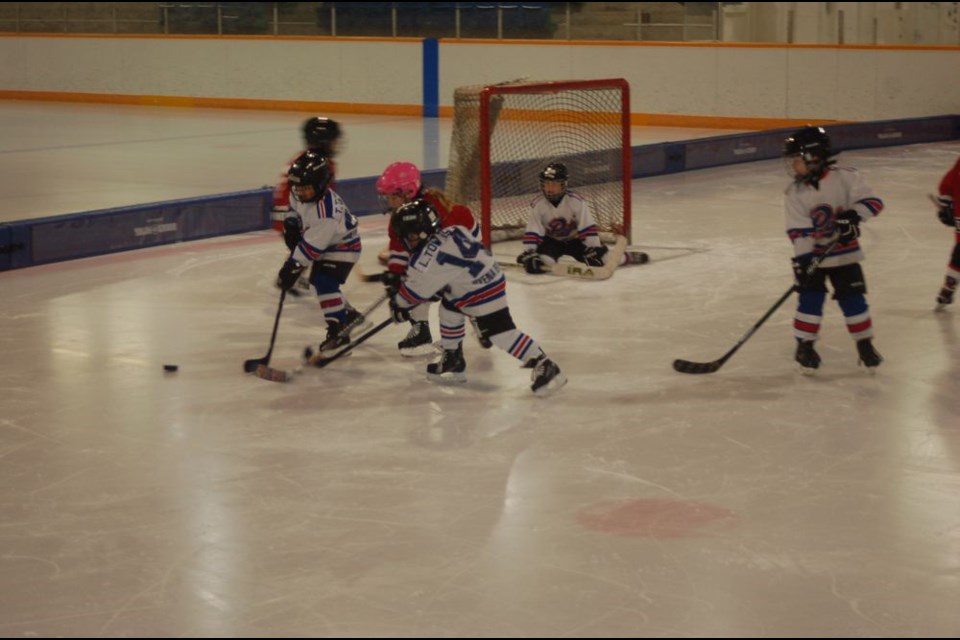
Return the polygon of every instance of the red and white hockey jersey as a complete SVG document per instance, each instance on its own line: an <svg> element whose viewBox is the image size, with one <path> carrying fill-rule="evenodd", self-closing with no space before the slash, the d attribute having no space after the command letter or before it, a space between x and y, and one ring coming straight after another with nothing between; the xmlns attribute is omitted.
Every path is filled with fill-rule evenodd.
<svg viewBox="0 0 960 640"><path fill-rule="evenodd" d="M816 186L801 182L793 182L787 188L785 194L785 219L787 236L793 241L795 257L820 254L836 235L835 222L836 214L853 208L864 222L876 216L885 208L882 200L876 196L857 170L849 167L833 166L826 170ZM836 267L859 262L864 258L858 239L837 245L832 252L820 265L824 268Z"/></svg>
<svg viewBox="0 0 960 640"><path fill-rule="evenodd" d="M531 211L522 241L524 250L536 250L545 236L564 242L579 240L589 247L597 247L601 245L596 222L593 216L589 202L584 199L573 191L567 191L556 207L541 194L531 204Z"/></svg>

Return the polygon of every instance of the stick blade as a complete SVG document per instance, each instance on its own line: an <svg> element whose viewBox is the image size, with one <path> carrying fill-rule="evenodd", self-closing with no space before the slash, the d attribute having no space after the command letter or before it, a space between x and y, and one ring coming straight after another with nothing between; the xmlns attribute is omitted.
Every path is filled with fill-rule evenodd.
<svg viewBox="0 0 960 640"><path fill-rule="evenodd" d="M267 361L266 358L260 358L258 359L250 359L245 361L243 365L243 369L245 373L255 373L259 366L266 366Z"/></svg>
<svg viewBox="0 0 960 640"><path fill-rule="evenodd" d="M272 368L265 364L261 364L256 367L255 374L258 378L274 382L283 383L288 382L291 378L290 374L286 371L279 369Z"/></svg>
<svg viewBox="0 0 960 640"><path fill-rule="evenodd" d="M339 355L339 354L346 349L341 349L341 350L333 353L332 355L324 356L323 353L318 353L307 358L306 359L306 364L313 367L319 368L323 368L333 361L341 358L342 357L348 357L352 354L349 352Z"/></svg>
<svg viewBox="0 0 960 640"><path fill-rule="evenodd" d="M706 374L713 373L719 370L722 362L717 361L705 363L692 362L687 360L678 359L673 362L673 368L678 372L690 374Z"/></svg>

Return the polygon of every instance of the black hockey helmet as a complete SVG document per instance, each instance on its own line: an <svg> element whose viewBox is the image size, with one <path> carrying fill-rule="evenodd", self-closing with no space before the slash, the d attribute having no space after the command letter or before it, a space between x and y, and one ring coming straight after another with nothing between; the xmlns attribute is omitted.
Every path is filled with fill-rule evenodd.
<svg viewBox="0 0 960 640"><path fill-rule="evenodd" d="M793 133L784 141L783 157L788 159L788 171L796 180L816 183L830 165L835 161L830 158L836 154L832 149L830 138L822 127L808 126ZM792 166L792 159L797 156L801 157L807 165L808 172L805 176L795 175Z"/></svg>
<svg viewBox="0 0 960 640"><path fill-rule="evenodd" d="M566 193L568 174L567 168L565 164L558 162L551 162L540 172L539 176L541 191L547 199L555 206L560 202ZM558 182L562 185L560 193L548 194L543 191L544 183L548 181Z"/></svg>
<svg viewBox="0 0 960 640"><path fill-rule="evenodd" d="M568 171L565 164L558 162L551 162L540 172L539 176L541 183L545 181L557 181L566 183L568 179Z"/></svg>
<svg viewBox="0 0 960 640"><path fill-rule="evenodd" d="M323 197L332 178L332 173L329 159L313 151L306 151L295 160L288 171L287 178L291 188L306 186L312 186L314 190L312 198L304 199L297 195L298 199L305 202L314 202Z"/></svg>
<svg viewBox="0 0 960 640"><path fill-rule="evenodd" d="M408 250L412 251L424 241L441 229L440 216L434 207L424 199L416 199L399 207L393 215L391 221L396 236L401 240Z"/></svg>
<svg viewBox="0 0 960 640"><path fill-rule="evenodd" d="M315 151L325 156L332 157L334 154L334 145L341 136L341 130L339 124L334 120L324 117L313 117L304 122L303 128L303 133L306 146L309 150Z"/></svg>

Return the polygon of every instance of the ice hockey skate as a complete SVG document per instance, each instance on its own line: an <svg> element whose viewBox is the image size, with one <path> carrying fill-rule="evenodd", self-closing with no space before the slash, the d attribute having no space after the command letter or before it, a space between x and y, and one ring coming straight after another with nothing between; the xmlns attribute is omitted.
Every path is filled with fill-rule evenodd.
<svg viewBox="0 0 960 640"><path fill-rule="evenodd" d="M533 369L531 376L532 383L531 388L534 394L541 396L549 395L562 387L567 383L567 379L558 366L543 353L541 356L533 361Z"/></svg>
<svg viewBox="0 0 960 640"><path fill-rule="evenodd" d="M814 341L810 340L798 340L795 356L795 360L798 365L798 370L805 375L813 375L819 367L821 363L821 359L814 347Z"/></svg>
<svg viewBox="0 0 960 640"><path fill-rule="evenodd" d="M870 338L865 338L857 341L857 349L859 356L859 364L863 365L871 374L875 373L875 369L883 362L883 358L876 350L873 346Z"/></svg>
<svg viewBox="0 0 960 640"><path fill-rule="evenodd" d="M624 264L629 265L641 265L649 262L649 255L643 251L627 249L624 254L625 260Z"/></svg>
<svg viewBox="0 0 960 640"><path fill-rule="evenodd" d="M465 369L466 365L463 355L462 344L455 349L447 349L443 351L438 361L427 365L427 378L434 382L445 384L462 383L466 381Z"/></svg>
<svg viewBox="0 0 960 640"><path fill-rule="evenodd" d="M344 322L327 319L327 335L325 339L319 346L319 351L324 352L338 349L349 344L352 336L370 327L372 323L365 318L360 312L350 306L345 309Z"/></svg>
<svg viewBox="0 0 960 640"><path fill-rule="evenodd" d="M428 321L411 321L411 328L405 338L398 343L398 348L402 356L407 357L415 357L434 354L435 350Z"/></svg>
<svg viewBox="0 0 960 640"><path fill-rule="evenodd" d="M333 320L327 320L327 334L325 339L319 344L319 352L328 352L342 347L349 344L350 339L347 332L342 331L344 325L337 321Z"/></svg>
<svg viewBox="0 0 960 640"><path fill-rule="evenodd" d="M954 291L944 286L941 290L936 299L936 303L935 311L941 311L945 310L947 306L953 303Z"/></svg>
<svg viewBox="0 0 960 640"><path fill-rule="evenodd" d="M372 323L361 313L356 309L351 306L347 306L345 313L344 323L343 327L348 328L348 338L350 339L371 327Z"/></svg>

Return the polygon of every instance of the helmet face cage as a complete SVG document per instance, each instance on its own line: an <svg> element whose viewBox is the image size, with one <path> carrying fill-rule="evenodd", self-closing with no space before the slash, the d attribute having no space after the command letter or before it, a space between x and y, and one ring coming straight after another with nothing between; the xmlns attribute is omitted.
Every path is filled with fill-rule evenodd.
<svg viewBox="0 0 960 640"><path fill-rule="evenodd" d="M292 188L310 186L314 191L312 197L304 198L297 194L298 199L304 202L314 202L323 197L332 178L329 160L325 157L312 151L307 151L300 155L291 166L287 175L288 181Z"/></svg>
<svg viewBox="0 0 960 640"><path fill-rule="evenodd" d="M439 215L435 209L426 200L416 199L399 207L393 215L391 222L396 235L411 252L440 229L441 223Z"/></svg>
<svg viewBox="0 0 960 640"><path fill-rule="evenodd" d="M548 164L539 175L540 185L541 191L546 199L555 206L562 200L566 193L568 176L567 167L562 163L557 162ZM544 188L544 184L549 181L552 182L558 182L561 187L559 193L547 193Z"/></svg>
<svg viewBox="0 0 960 640"><path fill-rule="evenodd" d="M832 149L829 137L823 127L807 127L796 132L785 140L783 155L789 175L802 182L815 182L821 177L829 165L834 162L829 159L834 153ZM802 158L807 168L807 173L803 175L796 174L794 167L794 160L797 156Z"/></svg>
<svg viewBox="0 0 960 640"><path fill-rule="evenodd" d="M316 151L325 156L332 156L335 144L341 136L341 132L339 124L335 121L325 117L313 117L306 121L303 126L303 133L306 146L308 149Z"/></svg>

